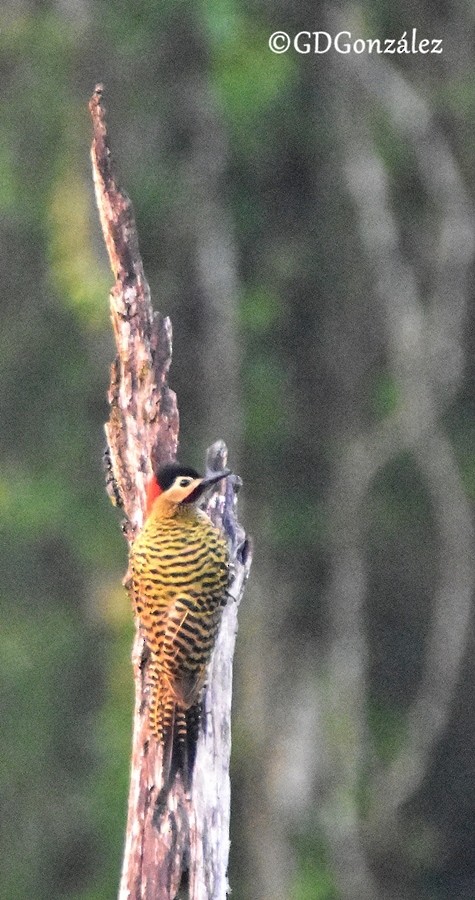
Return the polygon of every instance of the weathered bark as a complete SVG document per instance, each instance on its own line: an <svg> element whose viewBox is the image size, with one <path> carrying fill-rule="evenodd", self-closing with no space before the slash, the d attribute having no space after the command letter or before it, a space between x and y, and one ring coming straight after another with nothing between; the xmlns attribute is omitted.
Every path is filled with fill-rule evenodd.
<svg viewBox="0 0 475 900"><path fill-rule="evenodd" d="M231 682L238 607L250 567L249 545L236 518L236 500L239 478L229 478L223 493L214 495L207 506L210 516L228 535L233 566L233 581L211 665L204 703L203 728L200 735L190 796L186 795L179 777L167 795L162 794L161 750L148 731L146 696L147 651L138 627L134 644L133 655L136 697L126 844L120 892L120 900L170 900L179 896L191 900L222 900L226 897L229 842L230 789L229 782ZM149 287L144 275L131 203L116 183L109 149L101 88L98 84L90 101L94 132L92 159L96 196L104 237L116 282L111 292L111 314L118 354L111 371L110 418L106 428L112 484L126 515L125 533L130 544L142 524L146 483L153 461L160 464L175 458L178 442L178 414L176 398L167 381L171 358L171 322L152 310ZM213 470L226 464L226 447L220 440L208 450L207 466Z"/></svg>

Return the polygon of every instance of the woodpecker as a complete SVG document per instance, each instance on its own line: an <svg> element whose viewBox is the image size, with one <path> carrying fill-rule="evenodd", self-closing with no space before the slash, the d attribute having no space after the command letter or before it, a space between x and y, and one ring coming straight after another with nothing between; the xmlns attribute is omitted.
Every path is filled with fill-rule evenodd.
<svg viewBox="0 0 475 900"><path fill-rule="evenodd" d="M150 653L148 695L150 731L163 746L163 784L167 784L179 768L187 788L191 777L201 712L201 701L208 666L226 601L229 578L229 557L227 541L198 505L205 492L214 484L231 474L227 469L202 477L192 468L173 463L158 469L148 485L145 523L131 547L130 567L132 600Z"/></svg>

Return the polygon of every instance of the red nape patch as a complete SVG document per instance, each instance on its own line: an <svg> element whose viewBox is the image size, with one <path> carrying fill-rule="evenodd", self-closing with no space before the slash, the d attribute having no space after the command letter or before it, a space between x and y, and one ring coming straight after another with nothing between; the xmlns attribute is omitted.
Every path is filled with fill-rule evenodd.
<svg viewBox="0 0 475 900"><path fill-rule="evenodd" d="M146 492L146 508L145 515L147 518L151 511L154 503L158 496L163 492L155 476L152 476L148 484Z"/></svg>

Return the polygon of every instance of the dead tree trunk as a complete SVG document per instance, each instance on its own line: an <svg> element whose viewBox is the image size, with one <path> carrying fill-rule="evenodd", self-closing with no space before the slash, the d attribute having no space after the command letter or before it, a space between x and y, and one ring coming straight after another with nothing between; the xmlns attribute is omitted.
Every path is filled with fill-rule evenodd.
<svg viewBox="0 0 475 900"><path fill-rule="evenodd" d="M204 705L203 728L200 735L190 796L186 796L179 778L166 796L161 791L161 750L148 731L145 688L148 659L143 639L137 627L133 656L136 695L128 817L120 900L225 900L228 891L227 872L229 844L230 789L229 776L232 661L237 624L237 610L250 567L249 545L236 518L236 500L239 478L229 478L222 494L214 494L208 506L209 515L228 535L233 566L231 597L225 610L210 669ZM123 508L126 518L124 530L130 544L143 523L145 485L153 463L162 464L175 458L178 441L178 414L176 398L167 381L171 358L171 322L152 310L149 287L145 280L131 202L117 185L110 155L101 86L97 85L90 102L94 134L92 157L94 182L103 233L115 281L111 294L111 315L118 352L111 370L110 417L106 430L109 449L110 491ZM220 469L226 464L227 449L220 440L208 450L207 468Z"/></svg>

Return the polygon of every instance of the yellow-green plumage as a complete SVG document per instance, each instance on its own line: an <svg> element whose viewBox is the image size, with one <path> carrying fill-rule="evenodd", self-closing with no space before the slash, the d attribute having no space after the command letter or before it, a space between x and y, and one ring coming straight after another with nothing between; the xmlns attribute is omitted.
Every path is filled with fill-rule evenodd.
<svg viewBox="0 0 475 900"><path fill-rule="evenodd" d="M151 656L149 668L149 714L151 731L164 745L168 742L171 754L177 740L184 745L188 736L195 740L199 721L200 699L227 595L229 568L227 542L205 514L195 504L170 500L166 491L157 498L142 530L134 542L131 553L132 598Z"/></svg>

